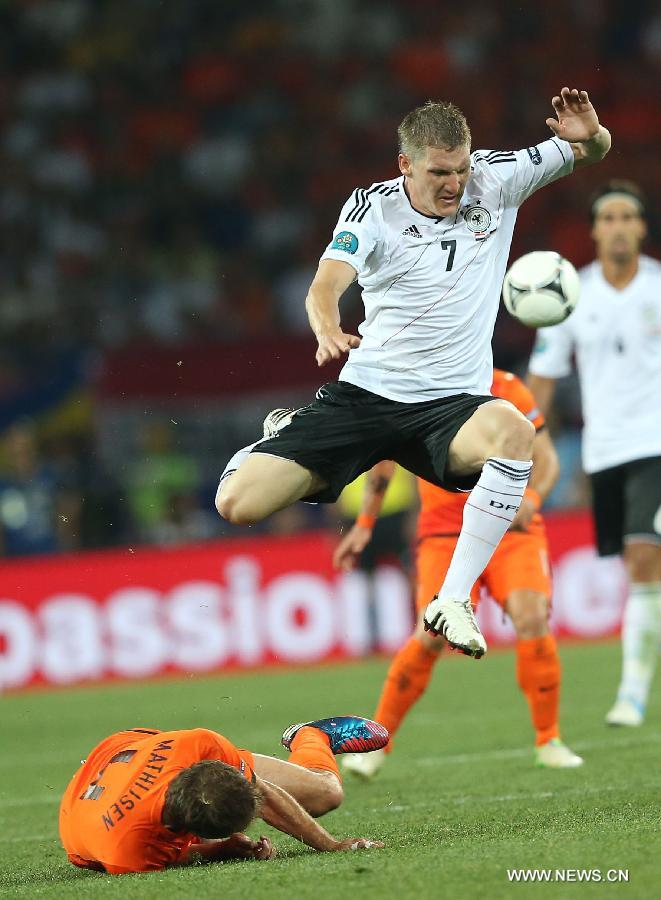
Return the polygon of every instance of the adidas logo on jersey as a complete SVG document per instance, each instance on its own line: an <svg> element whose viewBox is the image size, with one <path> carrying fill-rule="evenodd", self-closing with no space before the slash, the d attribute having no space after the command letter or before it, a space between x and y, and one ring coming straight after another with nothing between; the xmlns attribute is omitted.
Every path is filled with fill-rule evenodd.
<svg viewBox="0 0 661 900"><path fill-rule="evenodd" d="M402 234L404 236L410 236L421 239L422 235L414 224L403 231Z"/></svg>

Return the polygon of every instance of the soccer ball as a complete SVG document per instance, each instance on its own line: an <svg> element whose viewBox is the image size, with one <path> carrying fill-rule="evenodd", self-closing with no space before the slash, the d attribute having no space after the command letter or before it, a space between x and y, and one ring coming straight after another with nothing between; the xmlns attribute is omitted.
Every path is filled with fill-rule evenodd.
<svg viewBox="0 0 661 900"><path fill-rule="evenodd" d="M525 325L535 328L555 325L565 320L576 307L580 293L580 281L574 266L555 251L535 251L522 256L514 262L506 273L503 284L503 302L509 313Z"/></svg>

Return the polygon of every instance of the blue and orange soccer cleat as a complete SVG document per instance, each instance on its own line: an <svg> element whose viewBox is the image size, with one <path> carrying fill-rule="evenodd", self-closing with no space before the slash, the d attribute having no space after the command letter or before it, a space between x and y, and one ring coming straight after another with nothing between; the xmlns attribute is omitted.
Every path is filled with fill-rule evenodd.
<svg viewBox="0 0 661 900"><path fill-rule="evenodd" d="M338 716L332 718L328 718L295 724L286 729L282 736L281 743L286 749L290 750L292 741L299 730L304 727L311 727L319 729L329 737L331 750L335 754L369 752L383 748L389 742L389 733L385 727L374 721L358 716Z"/></svg>

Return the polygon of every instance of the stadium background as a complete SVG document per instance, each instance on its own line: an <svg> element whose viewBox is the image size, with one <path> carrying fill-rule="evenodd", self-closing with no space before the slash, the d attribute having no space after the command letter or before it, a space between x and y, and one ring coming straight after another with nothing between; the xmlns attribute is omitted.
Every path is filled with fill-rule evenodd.
<svg viewBox="0 0 661 900"><path fill-rule="evenodd" d="M591 189L610 175L637 179L651 198L650 253L659 257L661 12L652 0L557 0L552 4L495 1L449 6L433 0L255 0L247 5L215 0L17 0L0 5L0 688L0 894L16 897L145 897L218 896L262 898L423 897L597 896L598 885L510 888L505 867L630 870L627 897L648 900L659 881L658 757L661 696L653 690L646 727L625 735L602 727L620 670L618 641L563 641L562 735L587 761L579 771L559 772L532 768L532 729L513 676L513 652L492 652L479 664L454 656L445 661L399 735L396 752L375 784L348 784L344 805L325 822L333 833L383 837L387 849L381 853L317 855L278 835L276 863L183 870L114 880L67 865L57 837L57 802L80 757L104 735L127 726L213 727L258 752L277 753L279 733L289 722L345 711L370 714L388 662L370 650L391 651L406 633L411 617L408 579L392 556L347 578L331 571L330 550L355 509L355 490L338 509L293 508L255 529L226 528L211 507L218 474L233 449L253 439L268 408L304 401L320 381L301 301L344 198L355 186L390 177L395 170L395 127L405 112L428 97L451 98L466 111L477 148L525 147L544 138L551 97L565 84L587 88L615 141L606 162L540 192L523 206L511 254L554 247L580 266L592 257L586 210ZM618 562L596 563L579 464L577 383L563 384L553 428L564 470L549 516L555 567L554 625L561 636L585 639L617 633L624 591ZM532 334L501 314L494 343L497 364L524 370ZM410 486L404 481L389 501L390 545L403 558L412 515ZM490 643L509 639L494 605L482 604ZM355 293L344 305L345 322L355 326L361 309Z"/></svg>
<svg viewBox="0 0 661 900"><path fill-rule="evenodd" d="M521 211L511 258L531 249L555 248L580 266L592 258L586 208L592 188L609 176L636 177L652 199L650 252L658 255L661 176L655 157L661 129L657 87L661 68L661 15L653 3L590 2L553 4L479 3L451 12L432 0L384 3L277 0L242 7L208 0L127 3L24 0L0 10L0 237L0 548L4 557L0 611L0 681L11 687L42 680L66 683L124 672L112 647L134 629L167 635L161 646L136 643L145 666L132 673L302 660L395 647L409 624L407 579L392 565L339 583L330 566L330 546L355 509L355 495L333 509L297 506L252 529L228 528L212 510L217 477L232 450L253 439L268 408L305 402L320 380L303 305L304 294L342 203L353 187L394 175L396 125L406 111L429 97L454 99L466 112L477 148L520 147L544 139L551 97L567 81L586 87L615 141L606 163L533 196ZM623 596L620 571L598 568L591 555L587 518L561 516L555 528L556 584L583 604L578 614L568 599L569 634L613 634ZM548 508L584 509L587 495L579 464L579 413L575 380L562 384L554 430L564 472ZM522 372L533 335L502 313L494 341L496 364ZM265 645L240 648L250 614L258 619L266 608L270 625ZM404 485L392 511L403 541L410 529L412 494ZM192 609L205 608L214 627L185 633ZM351 328L361 319L356 291L343 303L343 322ZM361 610L358 630L348 637L339 609ZM257 595L236 620L231 596ZM496 618L486 626L497 640L502 630ZM313 638L331 626L336 642Z"/></svg>

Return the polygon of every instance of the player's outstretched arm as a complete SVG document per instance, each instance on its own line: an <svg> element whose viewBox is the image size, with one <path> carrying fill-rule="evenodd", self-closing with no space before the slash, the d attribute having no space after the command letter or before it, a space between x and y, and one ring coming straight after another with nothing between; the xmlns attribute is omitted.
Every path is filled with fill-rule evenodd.
<svg viewBox="0 0 661 900"><path fill-rule="evenodd" d="M278 786L258 778L256 783L262 794L262 801L259 814L267 824L293 837L316 850L325 852L362 849L381 848L385 845L380 841L373 841L363 838L350 838L338 841L304 810L292 796Z"/></svg>
<svg viewBox="0 0 661 900"><path fill-rule="evenodd" d="M611 146L611 137L609 131L599 123L597 114L589 99L587 92L563 87L559 95L553 97L552 104L557 118L547 118L546 123L556 136L571 143L575 159L575 168L597 162L604 158Z"/></svg>
<svg viewBox="0 0 661 900"><path fill-rule="evenodd" d="M336 568L346 571L351 571L355 567L362 552L370 541L375 522L379 515L385 494L396 468L396 463L384 460L374 466L368 474L363 495L361 509L355 523L343 538L335 549L333 556L333 563Z"/></svg>
<svg viewBox="0 0 661 900"><path fill-rule="evenodd" d="M306 309L310 324L318 343L316 358L318 365L322 366L334 359L339 359L343 354L360 345L360 340L358 336L344 333L340 325L339 302L342 295L356 278L356 270L350 265L340 260L324 259L320 263L306 298Z"/></svg>

